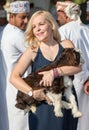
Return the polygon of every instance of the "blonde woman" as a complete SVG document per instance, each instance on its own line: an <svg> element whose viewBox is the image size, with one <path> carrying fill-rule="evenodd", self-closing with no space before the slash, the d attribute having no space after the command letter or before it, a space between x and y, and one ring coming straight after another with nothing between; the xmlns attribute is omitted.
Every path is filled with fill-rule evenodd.
<svg viewBox="0 0 89 130"><path fill-rule="evenodd" d="M28 67L28 66L32 64L32 72L36 71L38 69L55 61L59 55L61 55L63 48L67 48L66 47L70 48L74 48L74 46L72 42L68 40L61 42L59 33L58 32L58 28L57 24L55 20L49 12L45 11L36 11L38 12L34 13L29 22L26 32L26 40L29 44L29 46L30 46L22 56L18 62L12 73L10 78L10 82L18 89L27 94L30 96L32 96L36 99L42 101L42 103L41 104L37 106L37 110L35 114L34 114L31 112L30 111L29 122L30 130L76 130L75 128L77 124L77 120L73 119L71 115L70 111L63 110L64 116L63 118L58 118L54 115L53 108L53 107L49 105L44 101L42 100L51 100L45 95L44 90L45 89L35 90L33 91L31 86L29 86L23 81L22 76ZM76 67L70 66L71 67L65 66L64 68L64 66L60 68L55 68L57 73L56 77L57 76L64 75L72 75L81 71L81 66ZM42 72L43 76L43 78L39 85L43 82L44 86L51 86L53 79L54 81L55 76L53 72L53 70L48 71ZM75 127L73 126L74 124L75 126ZM61 71L62 69L62 73Z"/></svg>

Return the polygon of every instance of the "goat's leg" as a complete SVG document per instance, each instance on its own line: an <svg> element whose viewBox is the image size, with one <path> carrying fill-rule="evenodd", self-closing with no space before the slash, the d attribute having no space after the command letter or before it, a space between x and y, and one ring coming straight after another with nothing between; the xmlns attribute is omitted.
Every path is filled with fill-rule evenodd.
<svg viewBox="0 0 89 130"><path fill-rule="evenodd" d="M61 101L62 105L62 108L69 109L73 108L72 107L71 103L69 103L66 101Z"/></svg>
<svg viewBox="0 0 89 130"><path fill-rule="evenodd" d="M31 105L33 106L26 106L26 108L24 110L24 114L25 114L30 111L32 111L34 114L36 111L36 105Z"/></svg>
<svg viewBox="0 0 89 130"><path fill-rule="evenodd" d="M48 91L47 95L50 99L52 102L52 104L54 107L55 116L59 117L63 117L62 109L61 111L62 106L61 102L62 94L56 94L49 92Z"/></svg>
<svg viewBox="0 0 89 130"><path fill-rule="evenodd" d="M72 88L71 87L67 87L69 88L66 88L65 92L64 96L65 95L67 99L71 104L72 108L72 113L74 118L75 117L76 118L77 117L81 117L82 114L81 113L78 109L77 103L75 99L75 97L72 92Z"/></svg>

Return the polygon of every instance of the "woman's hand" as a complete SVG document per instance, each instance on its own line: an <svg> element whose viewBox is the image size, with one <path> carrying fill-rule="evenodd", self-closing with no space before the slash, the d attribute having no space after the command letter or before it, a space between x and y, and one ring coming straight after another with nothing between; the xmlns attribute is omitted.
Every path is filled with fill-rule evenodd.
<svg viewBox="0 0 89 130"><path fill-rule="evenodd" d="M52 102L49 98L44 91L46 90L44 89L40 89L38 90L34 90L33 93L33 98L39 101L41 101L45 100L49 103L53 103Z"/></svg>
<svg viewBox="0 0 89 130"><path fill-rule="evenodd" d="M88 79L84 85L84 92L89 95L89 81Z"/></svg>
<svg viewBox="0 0 89 130"><path fill-rule="evenodd" d="M50 71L39 72L38 74L44 75L43 76L43 77L41 81L40 80L40 85L42 85L46 87L51 86L52 86L52 83L54 79L53 70L48 70Z"/></svg>

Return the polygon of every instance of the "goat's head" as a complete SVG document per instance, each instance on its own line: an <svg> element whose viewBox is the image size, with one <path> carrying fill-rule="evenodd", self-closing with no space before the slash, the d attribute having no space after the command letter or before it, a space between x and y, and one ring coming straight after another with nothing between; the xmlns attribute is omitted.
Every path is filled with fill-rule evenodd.
<svg viewBox="0 0 89 130"><path fill-rule="evenodd" d="M80 51L74 48L68 48L64 49L62 54L58 60L57 59L57 64L61 66L67 66L65 65L72 66L77 66L81 64L79 63L84 63L84 61L81 55ZM81 61L81 59L82 59L82 60Z"/></svg>

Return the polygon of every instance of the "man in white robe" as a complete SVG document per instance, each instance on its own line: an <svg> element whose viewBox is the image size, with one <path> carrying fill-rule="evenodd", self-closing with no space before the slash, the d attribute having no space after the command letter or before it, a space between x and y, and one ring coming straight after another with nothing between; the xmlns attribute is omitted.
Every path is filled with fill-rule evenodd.
<svg viewBox="0 0 89 130"><path fill-rule="evenodd" d="M10 18L9 22L4 29L3 32L1 39L1 49L3 58L3 62L5 74L5 77L3 77L3 81L7 83L5 83L6 89L6 98L7 106L8 116L9 130L29 130L28 117L28 113L25 115L23 110L21 110L15 107L16 102L16 98L17 92L18 90L9 83L9 77L12 70L15 65L22 54L27 48L26 44L25 46L25 40L24 42L25 36L24 32L26 28L28 23L30 10L29 5L29 1L15 1L10 4ZM31 72L26 72L29 73ZM6 77L6 82L5 80Z"/></svg>
<svg viewBox="0 0 89 130"><path fill-rule="evenodd" d="M4 71L2 59L1 46L1 42L0 44L0 129L3 130L9 130L8 125L8 120L7 111L6 100L6 96L5 92L6 88L5 85L5 81L2 79L5 79L5 77L4 73L5 75ZM3 30L7 23L7 14L3 7L1 5L0 7L0 41L1 39L1 35L2 37Z"/></svg>
<svg viewBox="0 0 89 130"><path fill-rule="evenodd" d="M65 39L69 39L74 43L75 47L81 50L83 58L84 58L85 62L83 69L83 71L79 73L74 76L74 87L75 87L78 99L79 108L82 113L82 117L80 118L79 118L77 130L89 130L89 95L87 95L84 91L84 84L87 79L88 79L89 75L89 28L85 25L84 25L80 19L81 11L78 5L72 2L67 1L65 2L57 2L56 5L57 12L58 16L58 20L59 24L61 27L59 27L59 31L61 35L61 39L63 40ZM87 85L89 86L89 81L87 81Z"/></svg>

